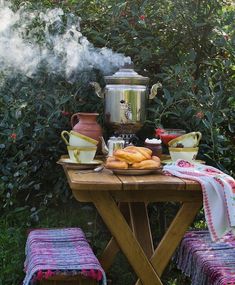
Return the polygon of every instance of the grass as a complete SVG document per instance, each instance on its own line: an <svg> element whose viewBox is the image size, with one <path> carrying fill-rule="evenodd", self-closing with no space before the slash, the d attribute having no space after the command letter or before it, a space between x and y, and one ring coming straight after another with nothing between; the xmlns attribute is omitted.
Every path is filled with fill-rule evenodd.
<svg viewBox="0 0 235 285"><path fill-rule="evenodd" d="M85 233L94 250L95 254L99 255L109 239L110 235L93 206L89 204L79 203L73 200L69 202L52 208L49 208L40 213L38 222L33 221L30 226L26 221L26 217L27 211L22 211L10 216L0 218L0 285L20 285L24 277L23 267L24 257L24 249L28 228L69 227L81 227ZM127 261L121 252L116 257L113 266L107 274L109 284L120 285L127 285L134 284L136 277ZM190 284L176 268L172 261L162 277L165 285L185 285ZM157 213L152 209L150 209L151 219L155 220Z"/></svg>

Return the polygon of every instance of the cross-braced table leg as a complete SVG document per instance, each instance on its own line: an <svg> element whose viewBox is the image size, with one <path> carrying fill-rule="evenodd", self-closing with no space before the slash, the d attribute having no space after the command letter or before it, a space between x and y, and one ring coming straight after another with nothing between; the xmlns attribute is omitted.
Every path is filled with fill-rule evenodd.
<svg viewBox="0 0 235 285"><path fill-rule="evenodd" d="M92 201L95 205L104 222L105 222L112 235L116 240L120 248L127 258L130 264L142 282L143 285L163 285L159 277L149 261L141 246L135 237L132 231L127 222L120 211L116 203L109 193L105 192L99 192L96 196L96 192L90 192L90 197Z"/></svg>
<svg viewBox="0 0 235 285"><path fill-rule="evenodd" d="M142 202L134 203L129 203L121 202L118 206L120 210L133 232L135 237L138 241L143 249L148 258L150 258L154 251L151 232L146 204ZM106 272L111 266L117 253L118 253L120 249L114 237L112 237L102 254L100 258L100 263Z"/></svg>
<svg viewBox="0 0 235 285"><path fill-rule="evenodd" d="M153 255L150 260L152 264L159 276L161 276L164 270L173 254L184 235L190 225L193 221L200 208L202 204L201 202L184 202L179 210L177 214L171 223L167 231L160 242ZM139 279L135 285L140 285L142 284Z"/></svg>
<svg viewBox="0 0 235 285"><path fill-rule="evenodd" d="M130 214L131 222L131 227L134 234L134 235L140 244L149 260L152 255L154 251L153 243L152 239L152 235L150 227L148 215L147 206L145 203L141 202L137 202L133 203L129 203Z"/></svg>
<svg viewBox="0 0 235 285"><path fill-rule="evenodd" d="M116 255L119 251L120 249L114 237L112 237L108 243L102 254L102 255L99 259L100 262L102 266L105 271L108 271L112 264ZM122 202L118 204L120 211L123 215L129 225L130 225L130 214L129 207L128 203Z"/></svg>

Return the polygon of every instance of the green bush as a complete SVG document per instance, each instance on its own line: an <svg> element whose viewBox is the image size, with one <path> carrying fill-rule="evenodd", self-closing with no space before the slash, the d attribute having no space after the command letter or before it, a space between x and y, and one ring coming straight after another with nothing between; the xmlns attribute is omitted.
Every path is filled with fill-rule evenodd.
<svg viewBox="0 0 235 285"><path fill-rule="evenodd" d="M108 46L131 57L135 64L137 71L150 77L152 83L161 80L163 85L162 93L150 104L148 121L154 123L156 127L180 127L188 131L201 130L203 137L199 154L211 164L233 174L234 152L235 107L234 88L234 30L232 26L234 15L234 6L222 1L212 0L209 4L205 1L151 1L121 2L114 6L114 1L101 1L98 7L93 1L68 1L61 4L68 13L63 16L63 22L54 21L49 27L39 16L30 22L23 12L19 25L25 20L24 37L50 50L51 43L48 39L48 33L54 37L63 34L68 24L75 22L77 18L69 12L82 16L81 26L83 34L97 47ZM1 69L0 80L1 158L2 162L0 167L2 174L0 187L2 200L1 208L11 208L28 205L37 211L42 205L57 199L62 193L66 193L65 181L61 176L61 169L55 166L55 162L65 149L60 138L61 129L69 129L69 116L76 111L97 111L101 114L103 109L102 102L98 100L89 84L90 80L98 80L103 84L101 71L92 69L80 71L72 75L72 80L66 77L66 72L60 68L57 72L51 70L43 60L31 76L7 69ZM34 11L38 8L38 16L41 10L48 14L48 10L41 8L42 3L36 4L32 2L27 9ZM46 1L45 5L59 6Z"/></svg>
<svg viewBox="0 0 235 285"><path fill-rule="evenodd" d="M85 11L82 23L82 27L90 40L99 46L105 45L132 57L137 70L142 74L150 77L152 83L161 80L163 85L163 93L156 98L149 108L149 121L160 127L175 127L182 128L188 131L200 130L203 135L200 154L207 162L233 175L235 162L234 149L235 114L235 92L234 88L235 52L235 34L234 30L235 8L231 1L191 1L177 0L175 1L121 1L114 6L114 1L101 1L101 5L97 8L93 2L85 1L70 1L79 12L80 6Z"/></svg>
<svg viewBox="0 0 235 285"><path fill-rule="evenodd" d="M78 103L82 96L76 95L78 89L83 90L84 78L82 84L80 79L76 84L71 85L62 78L52 75L46 75L43 73L33 78L27 78L19 74L15 74L4 78L4 83L0 89L1 103L1 143L0 148L1 162L0 169L2 174L0 187L1 199L1 208L9 211L16 207L29 205L33 207L35 212L52 200L55 204L58 197L59 199L68 194L61 166L55 165L61 154L65 154L66 148L59 135L63 129L70 129L70 117L72 113L83 110L83 105L89 100L86 106L86 110L95 111L99 111L99 105L94 103L93 98L84 92L84 102ZM86 84L92 79L91 75L88 75Z"/></svg>
<svg viewBox="0 0 235 285"><path fill-rule="evenodd" d="M149 0L121 1L107 0L95 1L81 0L53 1L45 0L40 2L28 1L27 8L22 8L22 1L14 1L13 9L17 11L19 7L30 12L37 11L37 17L29 21L26 12L14 26L25 24L22 34L25 40L36 43L38 48L45 48L53 53L48 35L62 35L69 24L75 23L80 15L82 32L96 48L107 47L131 57L137 72L150 78L151 84L161 80L163 88L158 96L150 103L147 123L152 124L156 127L176 127L191 131L198 130L202 132L203 138L200 147L200 156L209 163L233 175L235 162L235 95L234 91L235 49L235 31L234 27L235 11L231 1L219 0L205 1L165 0L153 1ZM60 137L60 132L65 129L70 129L70 116L77 111L100 112L99 121L102 125L103 102L97 99L89 82L98 81L104 86L102 71L95 68L83 69L68 78L62 64L56 72L43 60L31 74L23 73L10 67L0 68L0 170L1 174L0 187L0 215L9 221L6 225L0 224L4 230L1 235L2 244L9 244L9 248L19 249L19 241L24 241L25 227L39 224L45 208L56 207L69 199L70 195L63 171L56 163L61 154L65 153L66 149ZM4 247L1 254L1 260L4 270L1 277L2 284L17 284L22 276L13 268L22 261L22 252L16 259L11 268L7 258L14 252ZM39 17L41 11L48 13L49 9L61 7L66 13L62 16L63 22L54 22L47 26ZM91 233L93 244L98 248L102 229ZM60 214L49 222L48 226L66 225L66 221L60 223ZM176 284L173 276L167 284ZM56 59L61 63L63 58L62 54ZM17 217L13 227L10 222ZM128 280L134 278L129 273ZM119 275L121 285L123 280Z"/></svg>
<svg viewBox="0 0 235 285"><path fill-rule="evenodd" d="M1 136L0 147L1 162L0 166L1 178L0 184L1 212L6 214L19 208L28 209L31 213L29 218L38 219L38 214L44 206L55 204L59 201L67 199L70 195L61 166L55 165L60 156L66 153L66 148L60 137L61 130L71 130L70 118L73 113L84 111L101 113L100 122L102 124L102 101L97 99L92 88L89 84L90 81L100 81L101 71L93 69L84 69L80 72L74 73L68 77L63 62L63 54L58 58L49 55L49 60L40 60L37 66L33 67L33 71L26 73L24 66L2 65L0 69L0 132ZM53 52L49 45L50 41L65 30L69 18L69 14L65 22L61 22L56 28L56 21L47 26L50 35L54 37L49 37L42 27L46 24L37 16L33 22L25 20L26 27L24 31L26 39L30 36L35 48L39 47L43 48L48 47L44 50ZM49 64L58 65L59 70L55 71ZM30 61L24 64L29 67L27 72L30 68ZM22 13L23 18L28 14ZM18 21L16 25L22 25Z"/></svg>

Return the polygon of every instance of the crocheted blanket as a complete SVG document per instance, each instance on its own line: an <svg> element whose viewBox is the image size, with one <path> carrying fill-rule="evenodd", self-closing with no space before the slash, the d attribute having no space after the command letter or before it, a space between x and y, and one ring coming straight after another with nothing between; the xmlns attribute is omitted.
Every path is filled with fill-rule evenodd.
<svg viewBox="0 0 235 285"><path fill-rule="evenodd" d="M223 242L212 242L208 231L191 231L186 233L176 254L175 259L178 268L182 270L184 274L191 277L191 285L229 285L235 284L235 240L231 233L225 234Z"/></svg>
<svg viewBox="0 0 235 285"><path fill-rule="evenodd" d="M80 228L64 228L62 229L37 229L30 232L27 239L25 251L26 257L24 268L26 275L23 282L23 285L35 284L39 280L46 279L54 275L76 275L80 274L86 277L95 279L99 284L106 285L106 276L98 260L94 254L83 232Z"/></svg>
<svg viewBox="0 0 235 285"><path fill-rule="evenodd" d="M206 220L211 237L213 241L217 241L221 239L227 232L232 231L235 235L235 181L232 177L213 167L197 163L195 163L183 160L178 160L172 164L164 166L163 170L165 174L177 176L177 177L189 179L197 181L201 184L203 195L203 204L205 215Z"/></svg>

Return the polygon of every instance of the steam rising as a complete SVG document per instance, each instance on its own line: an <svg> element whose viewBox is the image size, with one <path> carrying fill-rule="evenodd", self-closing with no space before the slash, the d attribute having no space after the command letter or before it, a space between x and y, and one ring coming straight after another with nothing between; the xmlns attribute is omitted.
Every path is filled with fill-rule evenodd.
<svg viewBox="0 0 235 285"><path fill-rule="evenodd" d="M6 1L0 1L0 72L7 69L23 73L28 76L32 76L42 64L46 67L48 72L54 72L63 74L67 79L71 79L75 73L85 70L95 68L99 69L105 74L109 74L119 67L125 64L132 62L130 58L104 47L100 49L94 47L82 34L80 30L80 19L72 14L66 15L67 20L65 24L63 17L65 13L60 8L48 10L44 13L37 11L32 11L23 5L18 11L14 12Z"/></svg>

